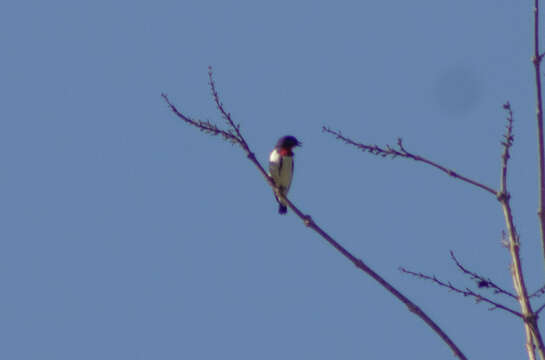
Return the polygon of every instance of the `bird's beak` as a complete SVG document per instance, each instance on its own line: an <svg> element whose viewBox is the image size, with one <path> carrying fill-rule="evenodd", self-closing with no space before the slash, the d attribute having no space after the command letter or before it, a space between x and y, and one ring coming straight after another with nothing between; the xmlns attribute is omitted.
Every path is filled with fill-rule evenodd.
<svg viewBox="0 0 545 360"><path fill-rule="evenodd" d="M301 147L302 147L303 143L298 141L298 144L297 142L296 146Z"/></svg>

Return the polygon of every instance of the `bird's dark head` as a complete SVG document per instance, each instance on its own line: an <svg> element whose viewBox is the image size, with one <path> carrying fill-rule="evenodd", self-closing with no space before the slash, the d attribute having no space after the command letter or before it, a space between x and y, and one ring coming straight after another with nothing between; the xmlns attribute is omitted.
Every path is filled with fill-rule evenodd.
<svg viewBox="0 0 545 360"><path fill-rule="evenodd" d="M297 146L301 146L303 144L299 141L293 136L287 135L289 136L284 136L278 140L276 147L282 149L290 150L295 147Z"/></svg>

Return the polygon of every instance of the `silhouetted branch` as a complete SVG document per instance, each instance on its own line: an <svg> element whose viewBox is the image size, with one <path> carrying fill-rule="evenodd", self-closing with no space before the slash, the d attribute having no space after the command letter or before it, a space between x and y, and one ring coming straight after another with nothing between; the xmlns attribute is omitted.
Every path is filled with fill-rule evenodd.
<svg viewBox="0 0 545 360"><path fill-rule="evenodd" d="M544 293L545 295L545 285L544 285L533 293L529 295L529 298L537 297L535 298L541 297Z"/></svg>
<svg viewBox="0 0 545 360"><path fill-rule="evenodd" d="M535 357L534 349L536 346L542 360L545 360L545 346L539 329L537 323L537 315L532 308L526 286L519 252L520 248L520 240L514 222L507 182L508 161L510 157L509 151L513 144L514 139L513 134L513 115L509 101L503 107L508 113L506 129L502 143L504 149L501 158L501 166L500 189L497 196L502 208L507 229L508 247L512 262L511 270L514 287L517 294L517 299L520 305L524 321L525 331L527 338L526 346L530 359Z"/></svg>
<svg viewBox="0 0 545 360"><path fill-rule="evenodd" d="M504 141L500 142L503 146L504 150L502 154L502 172L500 190L500 194L504 192L502 190L506 189L507 177L507 167L508 161L510 157L510 149L514 141L514 137L512 132L513 128L513 115L511 107L509 102L507 102L502 106L508 113L507 119L506 132L503 137L504 137Z"/></svg>
<svg viewBox="0 0 545 360"><path fill-rule="evenodd" d="M220 100L218 93L216 89L215 82L213 78L213 72L211 66L209 66L208 69L209 83L214 100L215 103L222 116L226 121L228 125L231 129L229 131L236 133L236 137L239 139L239 143L245 151L249 152L248 146L245 140L240 131L240 124L235 124L231 117L231 114L224 109L223 104Z"/></svg>
<svg viewBox="0 0 545 360"><path fill-rule="evenodd" d="M516 295L500 287L496 284L489 278L486 278L476 273L469 270L462 265L455 256L453 251L450 251L451 258L455 263L458 268L464 273L470 276L471 280L476 280L477 286L480 288L489 288L493 289L494 294L503 294L508 296L516 300L518 299Z"/></svg>
<svg viewBox="0 0 545 360"><path fill-rule="evenodd" d="M397 144L397 149L387 144L384 148L377 145L369 145L357 142L345 136L339 131L331 130L330 128L323 126L322 130L327 133L334 135L338 139L348 144L356 147L363 151L379 156L385 157L389 156L393 158L399 157L406 158L425 163L440 170L451 177L458 179L478 187L496 196L497 196L497 191L490 187L466 177L452 170L419 155L414 154L406 150L402 143L402 139L398 137Z"/></svg>
<svg viewBox="0 0 545 360"><path fill-rule="evenodd" d="M313 230L317 233L358 268L376 281L399 300L406 305L408 309L422 319L450 348L458 359L467 359L458 347L438 325L424 312L415 304L395 288L367 265L360 259L356 257L347 250L322 229L319 225L314 222L310 215L303 214L290 200L284 197L279 190L276 194L284 199L290 209L303 221L305 225ZM218 95L213 78L212 68L209 68L209 77L212 94L216 105L222 116L227 122L229 129L224 130L207 121L202 121L193 119L183 114L171 103L166 94L161 95L172 111L180 118L188 124L197 128L202 131L211 135L221 135L229 142L238 144L246 152L247 156L250 160L257 168L272 188L277 189L274 182L256 158L241 133L240 129L240 125L234 123L230 115L225 109Z"/></svg>
<svg viewBox="0 0 545 360"><path fill-rule="evenodd" d="M509 152L514 139L512 131L513 116L510 104L506 103L504 107L508 112L507 124L503 144L504 150L502 156L502 174L500 180L500 190L497 191L488 186L458 174L452 170L421 156L411 153L404 148L401 137L398 140L396 148L389 145L383 147L359 143L343 135L339 132L324 126L322 130L333 135L338 139L365 152L384 157L402 157L425 163L438 169L450 176L478 187L494 195L501 204L506 222L508 237L508 246L512 260L512 274L514 285L523 316L527 338L527 347L530 358L532 358L533 343L537 346L541 359L545 360L545 347L537 323L537 318L530 304L523 275L519 251L520 242L515 226L510 205L510 198L507 188L507 164L510 156ZM485 278L481 285L485 286L489 284Z"/></svg>
<svg viewBox="0 0 545 360"><path fill-rule="evenodd" d="M482 302L486 302L494 307L488 309L490 310L494 310L497 308L504 310L512 314L522 318L522 314L510 308L492 300L467 288L463 290L456 287L449 282L444 282L438 279L434 276L429 276L424 274L411 271L401 267L400 270L405 273L412 275L418 278L431 281L440 286L448 289L452 291L460 294L466 297L473 297L477 303Z"/></svg>
<svg viewBox="0 0 545 360"><path fill-rule="evenodd" d="M220 135L226 140L232 143L240 143L240 141L235 134L234 134L229 130L223 130L218 128L217 125L213 124L208 121L204 121L193 119L189 117L178 111L178 110L170 101L166 94L162 93L161 95L170 108L176 115L187 123L197 128L201 131L207 134L212 135Z"/></svg>
<svg viewBox="0 0 545 360"><path fill-rule="evenodd" d="M538 141L538 165L539 197L539 205L538 214L540 222L540 229L543 255L545 260L545 147L544 140L543 117L542 87L541 82L541 78L542 74L541 69L541 65L543 58L543 54L540 54L539 31L539 0L534 0L534 53L532 60L535 70L536 94L537 99L536 110Z"/></svg>

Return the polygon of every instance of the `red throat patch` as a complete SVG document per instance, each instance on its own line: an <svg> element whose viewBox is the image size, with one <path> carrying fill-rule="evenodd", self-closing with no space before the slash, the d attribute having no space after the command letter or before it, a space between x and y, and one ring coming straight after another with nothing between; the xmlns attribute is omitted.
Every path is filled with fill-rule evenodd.
<svg viewBox="0 0 545 360"><path fill-rule="evenodd" d="M281 156L293 156L293 151L292 153L291 149L284 148L280 148L278 151Z"/></svg>

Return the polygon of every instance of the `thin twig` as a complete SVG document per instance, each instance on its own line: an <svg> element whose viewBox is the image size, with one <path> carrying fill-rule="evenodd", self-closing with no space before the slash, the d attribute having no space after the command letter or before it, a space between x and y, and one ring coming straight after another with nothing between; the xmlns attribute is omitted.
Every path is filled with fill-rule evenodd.
<svg viewBox="0 0 545 360"><path fill-rule="evenodd" d="M504 149L502 155L501 177L500 188L500 194L506 189L507 179L507 164L510 157L510 149L512 146L514 141L513 128L513 114L510 103L508 101L502 106L508 113L507 119L506 132L503 136L504 139L501 143Z"/></svg>
<svg viewBox="0 0 545 360"><path fill-rule="evenodd" d="M248 144L247 144L240 131L240 124L235 124L231 117L231 114L224 109L223 104L220 100L218 93L216 89L215 82L213 76L213 71L211 66L209 66L208 69L209 83L214 100L215 103L222 116L227 122L230 128L231 133L234 130L239 141L239 143L245 151L249 152Z"/></svg>
<svg viewBox="0 0 545 360"><path fill-rule="evenodd" d="M533 293L529 295L529 298L533 298L535 297L537 298L545 294L545 285L544 285Z"/></svg>
<svg viewBox="0 0 545 360"><path fill-rule="evenodd" d="M232 143L240 143L239 139L230 131L226 131L218 128L215 124L210 123L209 121L205 121L197 120L191 118L178 111L178 110L170 101L168 97L165 93L160 94L170 108L179 118L183 120L190 125L196 127L203 132L212 135L220 135L226 140Z"/></svg>
<svg viewBox="0 0 545 360"><path fill-rule="evenodd" d="M457 358L463 360L467 359L463 353L444 331L423 311L415 304L374 271L361 260L353 255L329 235L317 224L313 220L310 216L302 213L290 200L283 196L278 192L291 210L303 221L305 225L313 230L317 233L357 267L371 277L399 300L407 306L409 310L422 319L449 347L453 352ZM229 130L223 130L210 123L192 119L179 112L175 106L171 103L166 95L162 95L165 100L173 112L188 124L198 128L212 135L216 135L220 134L227 140L239 144L246 153L248 158L256 167L273 189L277 189L275 183L256 158L242 135L240 131L240 125L235 125L231 118L230 114L225 110L217 92L213 78L212 69L209 67L209 74L210 84L215 103L230 128Z"/></svg>
<svg viewBox="0 0 545 360"><path fill-rule="evenodd" d="M428 159L410 152L406 150L402 143L402 139L398 137L397 144L397 149L387 144L384 148L377 145L368 145L354 141L343 135L340 131L336 131L324 126L323 125L322 130L333 135L338 139L348 144L356 147L365 152L368 152L374 155L385 157L391 156L391 158L400 157L412 159L418 162L422 162L438 169L451 177L458 179L478 187L496 196L497 196L497 191L490 187L462 175L454 171Z"/></svg>
<svg viewBox="0 0 545 360"><path fill-rule="evenodd" d="M539 199L538 218L539 216L541 238L543 255L545 260L545 148L544 139L543 116L542 88L541 83L541 70L540 70L543 54L540 54L539 31L539 0L534 0L534 53L532 60L535 70L536 91L537 101L536 111L537 125L538 149Z"/></svg>
<svg viewBox="0 0 545 360"><path fill-rule="evenodd" d="M470 276L471 280L477 280L477 286L480 288L489 288L493 289L495 294L503 294L508 296L516 300L518 299L516 295L500 287L496 284L489 278L486 278L476 273L469 270L462 265L455 256L453 251L450 251L451 258L455 263L458 268L464 273Z"/></svg>
<svg viewBox="0 0 545 360"><path fill-rule="evenodd" d="M537 103L536 110L538 145L538 162L539 202L538 215L540 226L540 230L543 256L545 260L545 167L545 151L543 121L543 107L542 98L541 73L540 66L544 55L540 53L539 30L539 0L534 0L534 55L532 59L535 68L536 90ZM533 336L528 336L529 330L526 325L527 341L527 349L530 359L535 358L535 344L537 341L539 353L541 360L545 360L545 350L540 334L533 333ZM537 327L537 320L535 320L536 324L535 327Z"/></svg>
<svg viewBox="0 0 545 360"><path fill-rule="evenodd" d="M456 287L449 282L444 282L438 279L434 276L429 276L422 273L410 271L402 267L401 266L400 270L405 273L412 275L418 278L431 281L442 287L444 287L452 291L460 294L467 297L467 296L475 298L476 302L486 302L494 307L488 309L493 310L497 308L504 310L512 314L522 318L523 316L522 314L506 306L492 300L467 288L463 290Z"/></svg>

